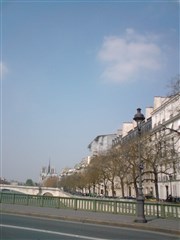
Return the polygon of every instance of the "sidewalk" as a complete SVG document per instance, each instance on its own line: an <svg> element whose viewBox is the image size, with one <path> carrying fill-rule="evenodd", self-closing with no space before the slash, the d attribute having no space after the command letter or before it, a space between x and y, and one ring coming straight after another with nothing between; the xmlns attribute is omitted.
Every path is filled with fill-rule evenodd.
<svg viewBox="0 0 180 240"><path fill-rule="evenodd" d="M178 235L180 236L180 220L171 219L151 218L147 218L147 223L134 223L135 216L131 216L115 214L104 213L94 212L80 211L65 209L58 209L52 208L38 207L18 205L4 204L0 204L0 213L10 213L26 215L31 216L41 217L45 217L62 220L73 221L77 221L85 223L89 223L102 224L112 226L122 227L133 228L144 230L161 232L166 233Z"/></svg>

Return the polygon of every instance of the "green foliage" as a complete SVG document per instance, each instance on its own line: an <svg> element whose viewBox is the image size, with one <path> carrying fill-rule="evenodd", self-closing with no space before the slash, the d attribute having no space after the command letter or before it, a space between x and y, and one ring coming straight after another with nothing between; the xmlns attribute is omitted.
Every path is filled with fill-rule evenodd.
<svg viewBox="0 0 180 240"><path fill-rule="evenodd" d="M29 186L34 186L34 181L33 183L32 179L27 179L26 182L26 184L24 185Z"/></svg>

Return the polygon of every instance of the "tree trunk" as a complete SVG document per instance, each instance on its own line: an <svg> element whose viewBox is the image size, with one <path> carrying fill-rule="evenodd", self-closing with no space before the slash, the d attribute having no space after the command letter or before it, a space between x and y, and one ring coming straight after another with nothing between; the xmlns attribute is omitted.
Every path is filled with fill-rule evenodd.
<svg viewBox="0 0 180 240"><path fill-rule="evenodd" d="M155 186L156 200L159 201L159 195L158 182L158 175L156 171L154 174L155 180L155 184L154 182Z"/></svg>
<svg viewBox="0 0 180 240"><path fill-rule="evenodd" d="M95 184L93 184L93 194L95 194Z"/></svg>
<svg viewBox="0 0 180 240"><path fill-rule="evenodd" d="M124 183L123 178L120 178L121 187L122 191L122 197L126 196L125 195L124 188Z"/></svg>
<svg viewBox="0 0 180 240"><path fill-rule="evenodd" d="M116 196L115 195L114 186L114 181L112 181L112 187L111 185L112 193L112 197Z"/></svg>
<svg viewBox="0 0 180 240"><path fill-rule="evenodd" d="M106 198L107 195L107 186L108 185L104 184L104 192L105 190L104 194Z"/></svg>
<svg viewBox="0 0 180 240"><path fill-rule="evenodd" d="M138 196L138 189L136 181L134 181L134 186L136 194L136 199Z"/></svg>
<svg viewBox="0 0 180 240"><path fill-rule="evenodd" d="M89 196L91 193L91 188L92 187L88 186Z"/></svg>

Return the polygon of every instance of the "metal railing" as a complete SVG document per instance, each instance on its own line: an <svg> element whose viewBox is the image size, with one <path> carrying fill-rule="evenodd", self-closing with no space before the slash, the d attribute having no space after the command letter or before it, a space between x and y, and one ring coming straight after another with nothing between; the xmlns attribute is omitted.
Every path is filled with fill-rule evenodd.
<svg viewBox="0 0 180 240"><path fill-rule="evenodd" d="M132 215L136 216L136 201L130 202L132 201L121 201L117 199L107 199L89 198L57 197L49 196L29 195L13 193L0 192L0 203L26 205L30 206L49 207L63 209L69 209L89 211L99 212L103 212L117 214ZM145 202L144 210L146 216L166 218L173 218L180 219L180 204L172 204L164 202L160 202L156 203Z"/></svg>

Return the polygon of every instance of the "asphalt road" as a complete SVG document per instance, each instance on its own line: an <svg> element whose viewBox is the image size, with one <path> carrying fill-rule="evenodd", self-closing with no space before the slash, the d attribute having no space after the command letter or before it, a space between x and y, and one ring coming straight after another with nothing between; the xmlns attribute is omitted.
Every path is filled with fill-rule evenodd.
<svg viewBox="0 0 180 240"><path fill-rule="evenodd" d="M32 217L16 215L8 214L0 214L0 239L3 240L14 240L18 239L19 240L23 239L30 240L28 239L35 240L46 239L51 240L55 239L62 240L73 240L77 239L82 240L135 240L175 240L180 239L169 235L168 234L156 233L145 231L123 228L108 226L97 225L65 221L55 220L51 220L43 218Z"/></svg>

